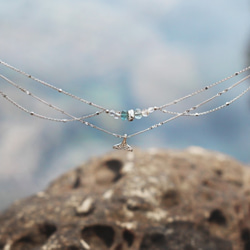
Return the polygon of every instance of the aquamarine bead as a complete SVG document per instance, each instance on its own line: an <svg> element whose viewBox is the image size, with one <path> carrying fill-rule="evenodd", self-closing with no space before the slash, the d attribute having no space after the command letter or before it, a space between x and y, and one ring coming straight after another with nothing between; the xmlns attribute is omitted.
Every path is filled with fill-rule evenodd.
<svg viewBox="0 0 250 250"><path fill-rule="evenodd" d="M134 113L136 119L141 119L142 118L142 114L141 109L137 108L135 111L135 115Z"/></svg>
<svg viewBox="0 0 250 250"><path fill-rule="evenodd" d="M123 120L127 120L128 118L128 112L124 110L121 112L121 119Z"/></svg>

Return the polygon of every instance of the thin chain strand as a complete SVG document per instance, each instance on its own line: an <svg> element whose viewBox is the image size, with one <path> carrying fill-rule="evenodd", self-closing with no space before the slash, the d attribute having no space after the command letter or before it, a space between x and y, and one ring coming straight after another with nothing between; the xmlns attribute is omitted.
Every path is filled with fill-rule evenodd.
<svg viewBox="0 0 250 250"><path fill-rule="evenodd" d="M64 122L65 119L58 119L44 116L36 113L32 111L30 111L20 105L13 100L4 93L1 91L0 90L0 94L8 101L21 110L29 114L42 119L59 122ZM74 120L78 121L82 123L87 126L89 126L93 128L108 134L118 138L122 138L125 136L114 133L113 133L104 129L92 124L92 123L77 119L77 117L72 116Z"/></svg>
<svg viewBox="0 0 250 250"><path fill-rule="evenodd" d="M129 135L127 135L127 138L130 138L146 132L155 128L157 128L179 117L187 115L190 111L194 110L199 107L212 100L217 97L221 95L221 93L225 93L222 91L210 98L188 109L181 113L176 113L178 114L164 121L153 125L148 128L145 129ZM214 111L216 111L222 108L227 106L238 99L242 96L248 91L250 90L250 87L249 87L239 95L230 101L225 103L225 104L213 109L206 112L205 113L205 114L210 113ZM250 77L250 75L248 75L248 76L239 81L227 89L230 89L236 86L245 80Z"/></svg>
<svg viewBox="0 0 250 250"><path fill-rule="evenodd" d="M215 108L208 111L203 112L196 114L197 113L193 114L191 114L189 115L196 116L205 115L219 110L225 107L230 105L230 104L234 102L245 94L250 90L250 87L249 87L240 94L233 99L220 106Z"/></svg>
<svg viewBox="0 0 250 250"><path fill-rule="evenodd" d="M250 90L250 87L249 87L237 96L231 100L222 105L219 106L210 110L198 113L186 113L182 115L184 116L199 116L208 114L219 110L225 107L230 105L230 104L234 102L245 94ZM169 111L166 112L173 115L177 115L181 114L181 113Z"/></svg>
<svg viewBox="0 0 250 250"><path fill-rule="evenodd" d="M208 99L207 98L207 103L208 102L218 97L227 92L238 85L246 80L250 77L250 75L248 75L231 86L218 93L214 96ZM183 115L187 116L202 115L210 113L215 109L212 109L201 113L191 114L188 113ZM173 115L178 115L182 113L178 112L170 111L162 109L161 111L164 113L172 114ZM196 105L194 109L191 110L193 110L201 106L202 105L203 105L206 103L202 103L201 105L197 106ZM217 107L216 110L218 110Z"/></svg>
<svg viewBox="0 0 250 250"><path fill-rule="evenodd" d="M74 99L78 100L91 106L95 107L104 111L107 111L108 109L94 103L81 98L70 93L66 91L56 87L48 83L37 78L32 76L33 75L27 74L27 73L12 66L0 60L0 64L2 64L7 67L15 71L16 72L21 74L43 85L50 88L55 90L68 96L72 97Z"/></svg>
<svg viewBox="0 0 250 250"><path fill-rule="evenodd" d="M12 66L7 63L0 60L0 64L2 64L7 67L31 79L37 82L55 90L66 95L71 97L84 103L102 110L106 112L107 113L109 113L109 109L106 108L81 98L61 89L54 86L46 82L34 77L29 74L28 74L23 71L16 68ZM244 69L237 72L232 75L212 84L205 87L199 90L185 96L181 98L175 100L169 103L163 105L159 107L155 107L156 110L162 110L162 109L167 107L178 103L186 99L198 94L215 86L232 78L241 74L246 71L250 69L250 66Z"/></svg>
<svg viewBox="0 0 250 250"><path fill-rule="evenodd" d="M21 87L6 77L0 74L0 77L5 80L5 81L18 89L23 92L37 100L42 103L57 111L61 112L61 113L66 115L72 118L73 118L73 116L56 106L49 103L44 100L33 94L25 88ZM85 116L84 116L73 119L61 119L63 122L69 122L77 120L82 120L96 116L104 112L105 111L99 111ZM60 119L56 119L59 121Z"/></svg>
<svg viewBox="0 0 250 250"><path fill-rule="evenodd" d="M250 66L247 67L243 69L238 72L237 72L232 75L214 83L203 88L199 90L185 96L181 98L175 100L169 103L163 105L157 108L158 110L162 110L162 109L167 107L178 103L193 96L201 93L215 86L219 85L219 84L224 82L236 76L237 76L250 69Z"/></svg>

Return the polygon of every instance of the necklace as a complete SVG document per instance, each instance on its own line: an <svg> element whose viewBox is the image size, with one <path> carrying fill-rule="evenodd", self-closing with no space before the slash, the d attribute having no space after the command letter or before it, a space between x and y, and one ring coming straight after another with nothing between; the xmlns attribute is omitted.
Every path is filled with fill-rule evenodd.
<svg viewBox="0 0 250 250"><path fill-rule="evenodd" d="M78 121L85 125L113 136L122 139L122 142L113 146L114 149L122 150L133 151L133 148L127 144L127 139L138 135L159 127L181 116L199 116L208 114L216 111L228 106L244 95L248 91L250 90L250 86L248 87L237 96L223 104L212 109L202 112L192 112L204 105L219 97L239 85L243 82L250 78L250 74L239 80L235 83L207 99L181 112L176 112L168 110L166 108L194 96L206 91L228 80L240 75L244 72L250 70L250 66L223 79L194 92L185 96L163 105L159 106L150 107L143 109L134 109L118 111L104 107L74 95L60 88L58 88L27 73L8 64L0 60L0 64L44 86L52 89L58 92L97 109L96 112L83 116L77 117L48 102L11 80L0 73L0 78L14 87L30 96L39 102L68 117L67 119L61 119L45 116L29 110L19 104L3 92L0 90L0 94L8 101L21 110L33 116L50 121L61 122L67 122ZM161 122L155 124L147 128L131 134L125 134L123 135L114 133L110 131L95 125L93 123L86 121L89 118L101 115L102 114L108 115L112 117L116 120L118 119L130 121L147 117L152 113L156 111L172 115L173 116Z"/></svg>

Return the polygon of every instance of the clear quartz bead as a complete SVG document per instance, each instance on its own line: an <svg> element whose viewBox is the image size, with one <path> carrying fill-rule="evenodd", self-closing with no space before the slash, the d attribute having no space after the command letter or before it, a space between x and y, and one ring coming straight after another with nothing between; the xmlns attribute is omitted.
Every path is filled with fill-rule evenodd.
<svg viewBox="0 0 250 250"><path fill-rule="evenodd" d="M148 109L148 113L153 113L154 111L154 107L149 107Z"/></svg>
<svg viewBox="0 0 250 250"><path fill-rule="evenodd" d="M114 110L110 110L109 112L110 116L115 116L115 114L116 114Z"/></svg>
<svg viewBox="0 0 250 250"><path fill-rule="evenodd" d="M119 119L120 117L120 116L119 112L115 112L113 117L115 118L113 119Z"/></svg>
<svg viewBox="0 0 250 250"><path fill-rule="evenodd" d="M149 114L149 113L148 109L143 109L142 111L142 115L143 117L147 117Z"/></svg>
<svg viewBox="0 0 250 250"><path fill-rule="evenodd" d="M142 118L142 114L141 109L137 108L135 111L135 118L137 119L141 119Z"/></svg>

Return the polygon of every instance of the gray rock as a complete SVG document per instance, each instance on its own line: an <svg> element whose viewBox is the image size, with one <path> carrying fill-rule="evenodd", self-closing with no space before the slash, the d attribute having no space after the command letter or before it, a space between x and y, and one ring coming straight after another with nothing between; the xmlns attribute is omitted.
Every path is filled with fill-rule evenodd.
<svg viewBox="0 0 250 250"><path fill-rule="evenodd" d="M162 150L154 149L146 151L135 150L135 153L115 151L102 157L92 159L85 164L65 174L53 182L46 190L26 199L17 202L0 215L0 249L7 250L51 249L132 250L173 250L177 249L194 250L210 250L250 249L250 169L236 161L220 153L210 152L200 148L192 147L182 151Z"/></svg>

